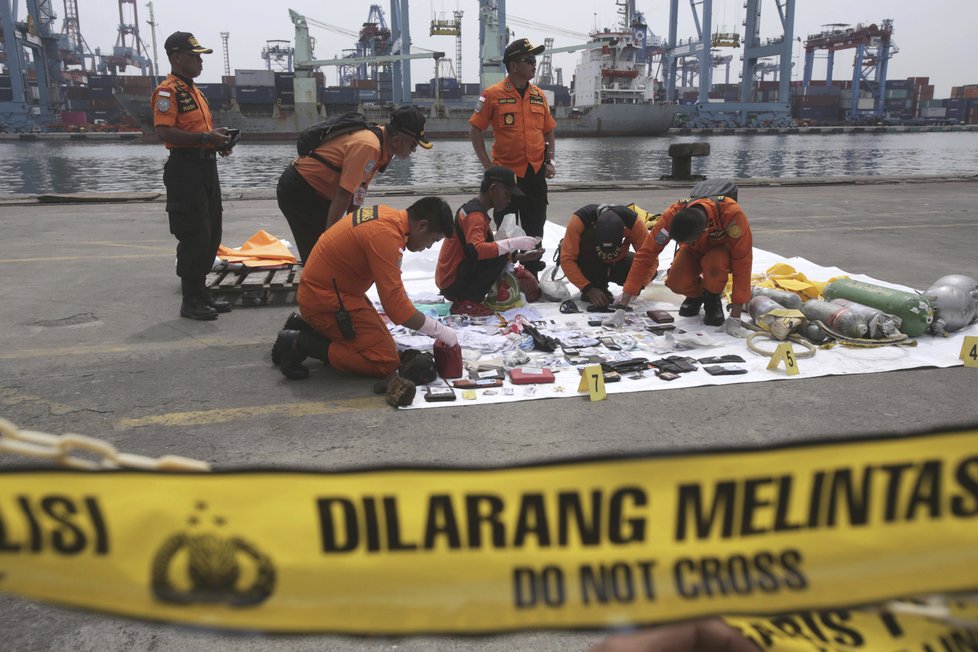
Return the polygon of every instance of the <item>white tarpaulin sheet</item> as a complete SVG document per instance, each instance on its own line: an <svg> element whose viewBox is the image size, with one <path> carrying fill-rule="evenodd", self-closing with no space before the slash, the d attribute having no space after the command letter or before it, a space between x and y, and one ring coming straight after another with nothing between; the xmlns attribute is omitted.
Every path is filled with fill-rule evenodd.
<svg viewBox="0 0 978 652"><path fill-rule="evenodd" d="M654 282L631 304L635 321L645 316L646 309L669 309L675 316L675 329L687 331L673 337L650 334L639 323L616 330L587 326L588 319L598 319L609 315L583 312L587 304L577 301L582 313L561 314L557 302L537 302L507 313L524 312L531 321L546 322L545 334L564 339L574 335L597 337L606 335L631 336L636 348L615 353L600 344L581 350L581 356L598 355L609 360L642 357L655 360L672 355L700 358L736 354L746 361L735 365L749 370L744 375L711 376L698 365L696 371L681 374L673 381L660 380L650 368L641 379L623 375L621 381L606 384L607 394L818 377L822 376L872 373L923 367L951 367L963 364L959 357L965 335L978 335L978 324L974 324L946 338L924 335L916 339L918 345L863 348L840 346L819 350L814 357L797 360L799 375L787 376L783 363L775 370L766 369L771 358L752 353L744 341L702 324L702 316L685 318L675 312L681 299L667 290L659 279ZM462 390L455 389L456 401L426 402L421 386L412 405L405 409L471 405L548 398L579 397L580 365L570 365L559 347L555 353L525 351L532 361L525 366L544 366L555 372L554 384L512 385L507 377L502 388L476 389L474 399L464 399ZM762 273L777 263L786 263L815 282L841 276L903 290L913 289L831 267L824 267L802 258L787 258L755 247L753 258L753 273ZM409 296L416 301L438 299L434 276L438 252L438 246L421 253L405 252L402 273ZM489 350L506 343L501 337L489 338L476 327L459 330L465 360L475 359L480 352L469 344ZM394 336L400 346L427 349L431 344L431 339L403 329L395 329ZM549 262L564 231L562 227L547 222L544 241L547 252L543 259ZM505 351L481 354L480 362L500 364ZM668 268L674 248L670 247L660 256L659 272ZM762 338L757 344L771 352L777 343ZM692 348L675 347L677 339ZM938 277L953 270L937 270ZM798 354L804 350L795 343L794 349ZM619 286L611 285L612 291L620 292ZM580 296L571 285L574 299ZM378 302L374 288L371 297ZM743 320L750 320L745 310Z"/></svg>

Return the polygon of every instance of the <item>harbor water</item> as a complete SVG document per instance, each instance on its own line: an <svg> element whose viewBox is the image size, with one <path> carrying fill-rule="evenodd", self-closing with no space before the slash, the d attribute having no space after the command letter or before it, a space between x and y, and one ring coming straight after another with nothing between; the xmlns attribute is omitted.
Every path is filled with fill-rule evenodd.
<svg viewBox="0 0 978 652"><path fill-rule="evenodd" d="M978 174L978 132L946 132L938 133L736 135L702 137L674 136L651 138L622 137L562 139L557 144L558 183L633 181L657 179L671 170L668 145L679 142L706 141L711 144L712 155L693 161L693 172L713 177L774 178L841 176L948 175ZM91 143L67 142L0 142L0 194L33 194L163 190L162 166L166 156L163 145L137 142ZM429 151L419 149L409 160L393 162L385 173L376 176L373 187L474 184L482 172L468 140L441 140ZM280 173L295 155L294 143L248 143L246 134L231 157L218 161L223 189L274 188Z"/></svg>

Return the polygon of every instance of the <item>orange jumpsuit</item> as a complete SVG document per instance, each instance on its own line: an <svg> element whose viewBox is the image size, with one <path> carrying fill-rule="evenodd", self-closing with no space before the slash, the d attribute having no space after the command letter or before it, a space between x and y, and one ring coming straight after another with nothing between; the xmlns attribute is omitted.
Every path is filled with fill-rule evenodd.
<svg viewBox="0 0 978 652"><path fill-rule="evenodd" d="M492 127L494 140L491 153L493 164L508 167L521 179L529 166L536 172L544 165L545 141L544 136L555 129L556 123L550 112L545 96L539 87L529 84L524 94L520 93L507 78L482 91L475 110L468 122L482 131Z"/></svg>
<svg viewBox="0 0 978 652"><path fill-rule="evenodd" d="M400 262L410 229L407 211L381 205L363 207L343 217L320 238L305 265L298 290L298 301L302 317L312 326L331 340L328 353L329 362L335 369L384 378L394 372L400 363L397 348L384 322L365 293L375 283L386 316L395 324L402 324L417 312L407 295L401 279ZM344 339L334 315L340 304L334 284L334 280L344 307L349 312L355 331L355 339Z"/></svg>
<svg viewBox="0 0 978 652"><path fill-rule="evenodd" d="M436 286L442 291L456 282L460 267L466 260L479 261L491 260L500 257L498 246L494 243L486 208L476 198L461 207L456 215L457 225L456 233L443 241L439 254L435 278Z"/></svg>
<svg viewBox="0 0 978 652"><path fill-rule="evenodd" d="M383 151L383 142L368 128L329 140L316 148L315 152L342 171L331 168L312 156L298 157L294 162L295 168L307 183L321 196L328 199L334 199L338 186L354 195L354 205L360 205L369 184L376 174L386 168L393 156L392 152ZM387 127L380 127L381 131L385 131Z"/></svg>
<svg viewBox="0 0 978 652"><path fill-rule="evenodd" d="M582 255L581 246L582 237L588 229L593 229L599 213L600 205L592 204L577 210L568 223L563 240L560 245L560 265L569 282L582 291L592 284L579 263ZM644 221L640 219L631 211L616 211L620 216L627 215L622 220L624 224L624 239L635 252L639 251L648 238L648 231ZM623 246L618 255L613 258L601 261L610 267L624 259L629 252L629 246ZM642 286L646 285L652 278L653 270L643 279ZM588 251L588 259L593 258ZM625 207L614 207L608 206L612 209Z"/></svg>
<svg viewBox="0 0 978 652"><path fill-rule="evenodd" d="M677 294L689 297L700 297L704 290L717 294L724 292L729 273L733 273L732 303L745 304L749 301L752 264L752 237L747 217L734 199L722 197L677 201L662 214L642 248L636 255L624 288L626 294L637 296L656 270L658 263L658 256L670 240L669 230L675 213L687 206L702 206L707 212L707 224L705 230L695 242L679 246L664 284Z"/></svg>

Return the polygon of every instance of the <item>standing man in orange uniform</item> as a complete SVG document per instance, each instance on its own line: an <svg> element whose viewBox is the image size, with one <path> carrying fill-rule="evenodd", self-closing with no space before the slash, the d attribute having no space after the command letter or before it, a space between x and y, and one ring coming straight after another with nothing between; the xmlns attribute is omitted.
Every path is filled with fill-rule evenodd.
<svg viewBox="0 0 978 652"><path fill-rule="evenodd" d="M494 220L498 227L504 214L516 210L521 224L527 235L543 238L547 213L547 180L555 176L555 131L556 124L542 90L529 82L536 75L536 56L543 52L545 46L533 46L528 39L520 39L508 44L503 58L508 74L504 80L483 90L473 114L470 118L470 139L476 154L485 169L498 165L511 169L518 178L518 186L525 196L521 198L515 197L508 210L494 211ZM485 146L484 131L492 126L494 140L491 160ZM526 262L523 266L535 274L546 267L542 260Z"/></svg>
<svg viewBox="0 0 978 652"><path fill-rule="evenodd" d="M322 233L350 211L362 205L370 182L378 172L384 171L393 158L406 159L420 146L429 150L433 144L424 136L425 117L416 106L406 105L393 110L388 125L359 130L327 140L308 155L297 158L289 165L280 177L277 188L278 204L290 225L301 259L305 262Z"/></svg>
<svg viewBox="0 0 978 652"><path fill-rule="evenodd" d="M163 179L167 192L166 210L169 217L170 232L177 238L177 275L181 278L182 300L180 311L182 317L200 320L215 320L220 312L229 312L232 306L226 301L212 298L205 288L206 275L212 268L222 236L222 201L215 154L230 155L231 138L226 128L215 129L207 101L193 80L202 73L202 54L211 54L213 50L203 47L190 32L175 32L166 39L164 46L171 65L171 73L155 90L152 97L155 132L170 153L164 168Z"/></svg>
<svg viewBox="0 0 978 652"><path fill-rule="evenodd" d="M695 316L704 308L704 324L721 327L725 322L721 300L730 272L733 277L731 300L731 318L739 320L744 306L751 298L752 236L748 220L738 203L731 197L717 196L676 202L665 211L655 224L650 236L635 257L618 303L626 306L654 274L658 264L658 256L671 239L679 245L664 284L674 292L686 297L679 310L680 316Z"/></svg>
<svg viewBox="0 0 978 652"><path fill-rule="evenodd" d="M395 342L366 292L375 283L385 314L390 321L433 337L450 346L458 344L455 331L418 311L408 297L401 278L400 264L404 249L415 252L423 251L454 231L452 210L440 197L424 197L404 210L381 205L362 207L346 215L320 238L306 264L299 284L298 301L303 322L298 322L302 329L280 331L275 345L281 353L280 369L289 380L305 379L310 372L301 363L308 355L326 362L338 370L382 378L390 376L398 369L400 360Z"/></svg>

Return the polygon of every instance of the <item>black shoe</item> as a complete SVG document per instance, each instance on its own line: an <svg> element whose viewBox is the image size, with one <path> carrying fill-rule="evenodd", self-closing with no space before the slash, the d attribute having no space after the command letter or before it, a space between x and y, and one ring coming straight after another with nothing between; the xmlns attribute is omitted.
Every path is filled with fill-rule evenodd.
<svg viewBox="0 0 978 652"><path fill-rule="evenodd" d="M678 314L681 316L694 316L698 314L703 304L703 296L698 297L687 297L681 305Z"/></svg>
<svg viewBox="0 0 978 652"><path fill-rule="evenodd" d="M205 302L219 313L228 313L232 311L232 306L230 302L222 298L213 297L210 293L205 291L203 295Z"/></svg>
<svg viewBox="0 0 978 652"><path fill-rule="evenodd" d="M291 312L287 318L282 328L284 330L298 330L304 332L314 332L313 328L296 312Z"/></svg>
<svg viewBox="0 0 978 652"><path fill-rule="evenodd" d="M720 295L708 292L704 292L703 300L704 306L704 324L708 326L722 326L725 320Z"/></svg>
<svg viewBox="0 0 978 652"><path fill-rule="evenodd" d="M437 368L432 354L411 349L407 349L400 356L401 363L398 370L397 375L405 380L409 380L417 385L430 383L437 378Z"/></svg>
<svg viewBox="0 0 978 652"><path fill-rule="evenodd" d="M180 309L180 315L183 317L198 320L216 320L218 317L218 311L214 308L198 297L185 297L182 302Z"/></svg>
<svg viewBox="0 0 978 652"><path fill-rule="evenodd" d="M302 332L296 330L281 330L278 335L273 350L277 348L280 352L280 372L290 380L299 380L308 378L310 370L301 363L307 356L301 341Z"/></svg>

